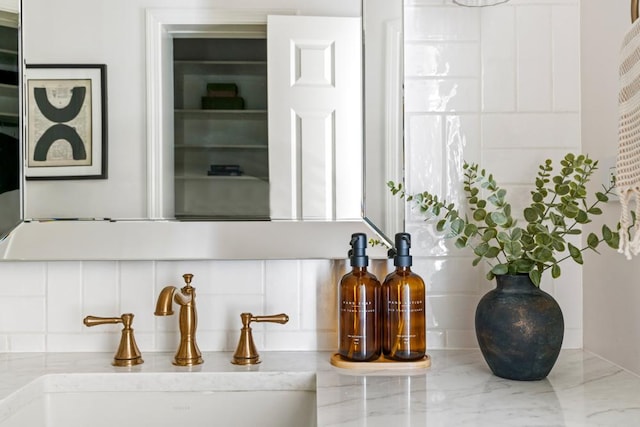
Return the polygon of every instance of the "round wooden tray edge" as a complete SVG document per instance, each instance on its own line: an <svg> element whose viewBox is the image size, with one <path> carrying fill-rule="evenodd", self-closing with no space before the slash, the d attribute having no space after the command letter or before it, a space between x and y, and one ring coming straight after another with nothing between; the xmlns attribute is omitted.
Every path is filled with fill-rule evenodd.
<svg viewBox="0 0 640 427"><path fill-rule="evenodd" d="M330 363L334 366L340 368L358 370L396 369L420 369L429 368L431 365L431 359L429 355L425 355L424 358L416 361L394 361L381 356L376 360L368 362L353 362L345 360L337 353L335 353L331 356Z"/></svg>

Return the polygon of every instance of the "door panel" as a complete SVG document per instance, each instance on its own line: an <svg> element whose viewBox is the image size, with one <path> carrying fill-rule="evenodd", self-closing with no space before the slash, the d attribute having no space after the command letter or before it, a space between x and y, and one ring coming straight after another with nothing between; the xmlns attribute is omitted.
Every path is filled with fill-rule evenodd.
<svg viewBox="0 0 640 427"><path fill-rule="evenodd" d="M362 145L362 111L360 19L292 16L268 16L269 142L271 197L271 218L275 220L284 219L317 220L360 219L362 215ZM319 176L323 177L322 181L315 180Z"/></svg>

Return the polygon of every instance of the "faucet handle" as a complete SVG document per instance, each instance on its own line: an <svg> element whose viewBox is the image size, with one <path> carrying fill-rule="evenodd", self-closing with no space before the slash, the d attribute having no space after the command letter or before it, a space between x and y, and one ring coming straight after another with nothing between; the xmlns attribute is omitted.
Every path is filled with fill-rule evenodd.
<svg viewBox="0 0 640 427"><path fill-rule="evenodd" d="M275 315L263 316L255 316L250 313L241 313L241 317L243 326L241 332L239 342L231 363L239 365L252 365L260 363L259 355L255 346L250 325L251 322L268 322L284 324L288 322L289 316L283 313Z"/></svg>
<svg viewBox="0 0 640 427"><path fill-rule="evenodd" d="M118 317L108 317L86 316L82 322L88 327L106 324L116 324L123 323L123 328L119 347L114 357L112 364L115 366L132 366L144 363L136 343L133 330L131 327L134 315L130 313L126 313Z"/></svg>
<svg viewBox="0 0 640 427"><path fill-rule="evenodd" d="M273 323L286 324L290 318L284 313L275 315L259 316L255 316L250 313L242 313L241 316L244 326L246 321L247 326L252 322L269 322Z"/></svg>

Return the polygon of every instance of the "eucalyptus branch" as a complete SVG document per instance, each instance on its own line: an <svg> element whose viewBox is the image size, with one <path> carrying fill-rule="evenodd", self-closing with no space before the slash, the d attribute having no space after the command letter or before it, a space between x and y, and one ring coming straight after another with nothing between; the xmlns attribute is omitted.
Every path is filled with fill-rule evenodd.
<svg viewBox="0 0 640 427"><path fill-rule="evenodd" d="M463 187L469 215L463 214L457 206L428 192L407 195L401 184L387 183L392 193L412 202L428 220L437 219L436 230L445 233L445 238L455 238L455 245L460 248L469 247L475 255L472 264L477 265L484 260L491 268L487 276L490 280L497 275L528 273L534 283L539 286L542 273L550 268L552 277L560 277L561 271L558 264L570 258L579 264L583 264L582 253L589 249L596 251L599 244L605 241L611 248L618 249L619 234L606 226L602 227L601 236L589 233L586 247L579 248L566 241L567 236L581 234L580 225L592 222L591 216L603 214L598 204L607 202L614 186L604 188L604 192L595 192L596 201L588 203L586 186L597 169L598 162L584 155L576 155L569 153L562 159L560 172L552 176L553 168L551 160L547 160L540 166L535 179L535 188L531 193L532 203L523 209L523 216L527 224L524 228L519 227L511 212L511 204L506 201L507 191L498 186L493 176L474 163L463 163Z"/></svg>

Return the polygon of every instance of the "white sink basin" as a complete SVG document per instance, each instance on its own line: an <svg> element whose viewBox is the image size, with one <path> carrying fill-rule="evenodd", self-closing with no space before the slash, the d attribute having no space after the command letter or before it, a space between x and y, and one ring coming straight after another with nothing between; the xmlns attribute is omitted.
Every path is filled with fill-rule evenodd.
<svg viewBox="0 0 640 427"><path fill-rule="evenodd" d="M39 378L8 398L0 406L0 427L60 427L167 426L176 427L180 426L287 427L313 427L317 425L316 412L315 373L286 373L234 372L230 373L165 373L147 374L137 373L52 375Z"/></svg>

